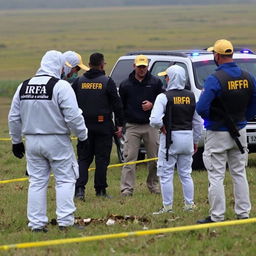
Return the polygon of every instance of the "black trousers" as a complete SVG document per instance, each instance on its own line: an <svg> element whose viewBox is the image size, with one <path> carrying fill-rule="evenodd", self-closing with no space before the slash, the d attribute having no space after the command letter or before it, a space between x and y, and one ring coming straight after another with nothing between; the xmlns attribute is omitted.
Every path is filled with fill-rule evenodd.
<svg viewBox="0 0 256 256"><path fill-rule="evenodd" d="M102 133L96 130L92 130L88 129L88 143L85 148L79 147L79 142L77 146L77 150L79 169L79 178L76 183L76 188L80 187L84 189L88 181L88 169L95 156L95 162L96 168L94 178L94 187L97 193L103 190L108 187L107 180L107 166L109 165L111 152L112 148L112 138L113 132L106 133Z"/></svg>

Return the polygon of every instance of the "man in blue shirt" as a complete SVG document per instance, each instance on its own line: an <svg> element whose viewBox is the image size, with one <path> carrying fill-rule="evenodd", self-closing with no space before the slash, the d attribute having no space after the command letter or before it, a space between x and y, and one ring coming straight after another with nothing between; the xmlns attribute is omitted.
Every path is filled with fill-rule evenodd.
<svg viewBox="0 0 256 256"><path fill-rule="evenodd" d="M234 210L238 219L248 218L251 208L248 185L245 168L247 161L248 154L245 127L248 119L252 118L256 113L256 83L254 78L248 73L240 69L233 61L233 47L232 42L222 39L215 42L214 46L208 49L213 52L215 62L218 67L215 73L209 76L205 81L204 88L196 107L197 112L204 120L204 125L206 129L205 142L205 147L203 155L204 164L208 172L209 187L208 192L208 196L210 207L210 215L204 219L196 221L198 224L223 221L226 208L224 187L223 183L225 178L226 164L227 162L232 177L234 192L235 203Z"/></svg>

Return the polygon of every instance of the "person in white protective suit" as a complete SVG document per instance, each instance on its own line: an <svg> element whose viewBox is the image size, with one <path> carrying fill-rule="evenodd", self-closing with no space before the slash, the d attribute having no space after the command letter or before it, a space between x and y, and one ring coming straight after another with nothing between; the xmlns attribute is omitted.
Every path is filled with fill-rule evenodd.
<svg viewBox="0 0 256 256"><path fill-rule="evenodd" d="M65 60L65 64L63 73L62 74L62 78L72 84L74 80L78 77L78 73L81 69L85 71L88 71L89 69L90 68L83 64L82 57L77 52L71 51L67 51L63 53L63 55Z"/></svg>
<svg viewBox="0 0 256 256"><path fill-rule="evenodd" d="M29 177L28 202L27 207L28 226L32 231L39 232L47 232L46 226L48 222L47 211L47 188L51 170L53 171L56 183L55 187L56 191L56 208L57 222L60 228L65 228L74 224L74 213L76 209L73 201L75 188L75 183L78 176L78 166L69 134L72 132L86 145L87 131L81 111L78 107L74 91L68 82L60 79L63 69L65 61L62 53L54 50L50 50L44 55L41 61L41 66L34 77L25 81L19 85L13 98L8 118L9 130L13 146L13 152L16 157L21 158L26 154L27 164L27 170ZM22 135L24 135L26 143L26 151L22 141Z"/></svg>
<svg viewBox="0 0 256 256"><path fill-rule="evenodd" d="M167 84L166 92L159 94L156 99L150 118L150 125L161 130L160 138L160 142L158 154L157 173L159 177L163 202L163 207L158 211L152 214L160 214L173 211L173 178L175 166L176 165L180 180L182 184L184 200L185 205L183 209L192 211L196 207L194 201L194 184L191 176L192 168L192 156L195 151L196 153L198 143L202 132L202 121L198 114L195 111L196 102L193 92L185 89L186 79L185 69L177 65L173 65L165 71L158 74L160 76L165 76Z"/></svg>

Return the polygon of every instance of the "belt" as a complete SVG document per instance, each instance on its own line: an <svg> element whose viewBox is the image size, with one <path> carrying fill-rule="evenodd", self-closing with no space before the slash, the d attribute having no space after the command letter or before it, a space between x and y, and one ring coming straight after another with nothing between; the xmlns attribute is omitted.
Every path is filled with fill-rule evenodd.
<svg viewBox="0 0 256 256"><path fill-rule="evenodd" d="M84 117L85 121L85 122L94 123L102 123L112 121L112 115L110 114L106 114L108 115L102 115L88 116Z"/></svg>

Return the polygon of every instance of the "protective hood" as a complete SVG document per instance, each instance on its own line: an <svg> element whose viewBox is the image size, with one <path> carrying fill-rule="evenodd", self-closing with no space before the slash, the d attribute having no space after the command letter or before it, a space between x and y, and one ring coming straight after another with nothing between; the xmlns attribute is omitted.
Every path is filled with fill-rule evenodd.
<svg viewBox="0 0 256 256"><path fill-rule="evenodd" d="M65 76L66 76L70 73L72 68L77 66L85 71L88 71L89 69L90 68L83 64L83 63L81 55L73 51L67 51L63 53L63 55L65 60L64 71Z"/></svg>
<svg viewBox="0 0 256 256"><path fill-rule="evenodd" d="M166 71L167 75L169 78L169 82L168 82L166 90L172 90L176 89L181 90L185 88L186 82L186 74L184 68L180 67L182 66L175 65L171 65Z"/></svg>
<svg viewBox="0 0 256 256"><path fill-rule="evenodd" d="M61 52L54 50L50 50L49 52L48 50L42 58L40 67L36 73L36 75L47 75L52 76L56 78L61 78L61 76L65 61L64 60L63 54Z"/></svg>

